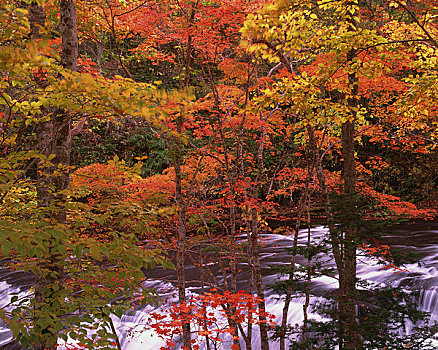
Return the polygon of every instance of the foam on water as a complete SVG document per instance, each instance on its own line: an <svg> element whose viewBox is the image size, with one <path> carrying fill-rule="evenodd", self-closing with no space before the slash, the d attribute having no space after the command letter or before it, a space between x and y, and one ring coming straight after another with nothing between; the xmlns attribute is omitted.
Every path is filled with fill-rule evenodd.
<svg viewBox="0 0 438 350"><path fill-rule="evenodd" d="M367 257L360 257L357 267L358 277L376 285L409 286L415 286L421 289L419 300L419 309L431 313L430 323L438 321L438 243L431 246L417 247L424 257L418 263L405 265L407 272L395 273L391 270L385 270L375 261ZM177 290L172 284L158 281L145 282L144 288L154 288L162 298L157 305L148 305L141 310L136 310L119 318L112 316L123 350L156 350L165 345L165 341L156 334L150 327L149 318L152 312L165 315L168 311L171 304L177 301ZM278 256L284 257L278 264L287 264L288 259L284 252L284 248L292 245L293 237L273 234L262 236L266 245L261 252L261 262L263 267L267 267L270 261L275 261ZM292 300L288 314L288 323L292 325L296 324L300 325L303 321L303 305L305 301L304 297L298 297ZM25 293L3 281L0 285L0 307L9 310L12 295L18 293L21 298ZM275 321L278 325L281 321L283 301L273 293L267 293L266 302L267 311L275 316ZM312 285L315 285L315 290L332 291L338 287L337 277L321 276L312 279ZM323 295L310 298L309 318L321 321L330 321L313 312L312 304L325 301ZM0 326L0 348L11 341L12 335L3 322ZM325 227L317 227L312 229L312 243L322 241L327 232ZM217 327L226 326L227 320L221 311L209 309L208 311L214 313L217 320ZM232 342L231 335L222 335L221 349L230 349ZM259 349L260 341L257 326L253 328L253 349ZM299 244L306 244L307 232L301 231L299 238ZM272 283L279 280L275 275L266 276L265 282ZM326 265L334 266L334 262L325 256L320 256ZM279 342L270 341L270 349L275 350L279 348ZM188 295L195 296L197 289L188 288ZM408 322L405 331L408 333L412 331L413 325ZM181 347L181 339L175 338L176 349ZM206 349L205 345L200 338L199 343L201 350ZM245 348L243 340L239 340L243 349ZM198 325L193 325L194 330Z"/></svg>

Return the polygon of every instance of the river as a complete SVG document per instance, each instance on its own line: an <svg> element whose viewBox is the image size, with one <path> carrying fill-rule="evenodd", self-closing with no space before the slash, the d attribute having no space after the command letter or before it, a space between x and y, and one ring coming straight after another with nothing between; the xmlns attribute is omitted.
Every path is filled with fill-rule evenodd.
<svg viewBox="0 0 438 350"><path fill-rule="evenodd" d="M418 253L419 257L418 261L407 264L403 267L408 271L399 271L395 272L391 269L384 269L370 257L359 257L357 267L358 277L376 285L388 285L421 290L418 302L418 308L431 314L430 323L438 322L438 221L397 225L382 237L385 244L407 251ZM149 305L145 308L123 316L121 319L113 318L123 350L157 350L166 343L148 327L149 315L153 312L164 312L170 303L176 300L176 290L170 281L175 279L174 271L156 268L146 272L148 279L144 287L154 287L166 302L156 305ZM285 264L290 261L290 255L284 250L292 245L293 237L271 234L261 236L264 244L261 253L261 262L264 274L264 284L268 286L279 280L279 275L273 273L269 266ZM3 269L0 273L0 307L7 307L12 293L26 293L34 281L30 275L19 272L13 272ZM312 292L316 295L311 298L311 303L325 300L326 295L334 292L337 287L337 280L331 277L321 276L312 279ZM275 315L275 321L280 324L283 305L277 294L267 287L266 303L268 312ZM304 297L298 297L293 300L289 310L288 321L292 324L302 322ZM4 323L0 323L0 349L13 350L20 348L11 343L11 333ZM199 286L190 280L199 280L199 275L193 266L187 266L188 292L194 295L200 292ZM320 225L311 229L312 243L318 242L326 236L328 230ZM239 288L246 289L249 284L249 275L242 263L242 271L238 278ZM325 266L334 266L330 255L320 256ZM301 230L299 237L299 244L304 245L307 239L307 230ZM230 349L231 339L226 337L221 344L221 349ZM323 320L310 306L309 318ZM253 349L259 349L258 332L254 332ZM414 326L408 322L402 332L409 334ZM272 341L269 347L273 350L280 348L278 342ZM297 259L297 264L305 264L305 259ZM436 342L429 348L438 349L438 343ZM217 314L218 322L224 321L223 317ZM246 349L242 340L241 341L242 349ZM177 349L179 344L176 338Z"/></svg>

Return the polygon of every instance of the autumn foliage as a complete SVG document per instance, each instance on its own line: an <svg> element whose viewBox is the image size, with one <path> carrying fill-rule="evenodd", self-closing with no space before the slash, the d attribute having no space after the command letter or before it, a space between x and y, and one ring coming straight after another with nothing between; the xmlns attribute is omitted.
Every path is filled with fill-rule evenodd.
<svg viewBox="0 0 438 350"><path fill-rule="evenodd" d="M311 249L313 244L309 228L306 246L297 243L302 226L321 219L328 228L326 250L335 261L338 281L338 347L360 349L364 338L356 319L356 248L396 270L389 247L362 234L360 224L398 219L432 219L436 217L437 127L438 7L434 0L399 1L227 0L210 1L192 0L168 1L148 0L76 0L79 57L73 68L65 66L67 36L58 34L61 18L57 2L45 1L29 4L6 1L0 5L0 183L2 250L48 285L65 308L58 312L41 313L42 325L37 337L41 344L66 338L67 315L91 315L110 324L109 314L122 313L112 299L130 300L144 280L144 270L156 263L176 268L174 282L179 299L164 312L151 314L149 327L167 342L166 349L172 349L179 334L186 349L229 341L231 349L240 349L240 338L250 347L253 327L260 333L260 349L268 350L272 329L279 326L280 348L284 350L287 318L275 326L265 306L264 266L259 256L265 233L292 232L291 258L281 296L286 316L293 293L305 294L304 319L298 342L303 349L310 334L308 314L313 274ZM91 339L83 331L77 347L121 346L101 336ZM20 317L4 316L17 339L27 339L27 326ZM48 282L42 277L56 261L60 278ZM298 258L308 260L302 271L304 287L297 288ZM192 282L202 285L200 295L188 295L187 288ZM85 312L81 305L94 289L98 295ZM187 282L185 268L195 268L199 280ZM249 273L244 292L238 289L240 273ZM86 327L77 316L75 332ZM131 265L135 267L135 278L129 275ZM30 306L23 313L31 320Z"/></svg>

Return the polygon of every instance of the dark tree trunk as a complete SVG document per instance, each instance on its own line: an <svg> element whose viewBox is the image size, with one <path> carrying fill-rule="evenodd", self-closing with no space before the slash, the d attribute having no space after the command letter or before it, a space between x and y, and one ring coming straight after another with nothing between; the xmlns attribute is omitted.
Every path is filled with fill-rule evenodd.
<svg viewBox="0 0 438 350"><path fill-rule="evenodd" d="M33 39L37 39L41 38L40 29L45 27L45 24L46 16L43 8L35 2L32 2L28 8L30 29L31 31L29 36Z"/></svg>
<svg viewBox="0 0 438 350"><path fill-rule="evenodd" d="M339 273L339 304L340 324L342 332L345 350L360 349L360 338L357 331L358 327L356 319L355 301L356 299L356 257L357 235L356 229L354 223L347 223L344 234L343 245L343 266ZM351 211L351 217L354 217L355 206L354 199L356 184L356 179L354 155L354 121L347 122L342 125L342 143L344 162L344 190L346 210Z"/></svg>
<svg viewBox="0 0 438 350"><path fill-rule="evenodd" d="M178 222L177 231L178 235L177 254L177 269L178 291L179 303L182 304L186 302L185 277L185 272L184 268L185 260L186 232L186 223L187 205L184 196L182 186L182 145L179 139L175 138L174 141L175 147L174 151L175 155L174 167L175 171L175 197L178 210ZM183 335L183 344L186 349L191 349L191 342L190 321L183 321L182 325ZM177 127L177 132L181 135L183 124L182 110L178 116ZM187 315L183 314L179 315L184 319Z"/></svg>
<svg viewBox="0 0 438 350"><path fill-rule="evenodd" d="M237 266L236 243L236 209L235 205L236 201L235 176L235 173L230 164L227 147L223 131L223 121L220 122L219 129L219 133L221 138L221 142L224 150L224 157L228 180L230 184L230 188L232 195L232 201L229 208L230 212L230 238L232 241L230 259L231 259L230 264L231 293L237 293ZM237 349L239 346L239 341L238 324L232 316L234 316L237 308L230 308L228 320L230 327L234 329L233 340L233 344ZM215 107L219 105L219 100L215 99Z"/></svg>
<svg viewBox="0 0 438 350"><path fill-rule="evenodd" d="M61 62L63 67L72 71L77 71L78 51L78 37L77 32L76 13L75 4L74 0L60 0L60 11L61 23L60 30L62 38L62 51Z"/></svg>
<svg viewBox="0 0 438 350"><path fill-rule="evenodd" d="M65 207L66 199L65 191L69 183L69 171L71 147L71 120L69 111L59 109L54 111L45 111L51 116L50 121L40 123L37 128L37 147L40 153L46 157L53 154L52 164L48 166L38 165L37 192L37 200L39 208L46 208L44 216L53 224L66 224L66 211ZM64 278L63 258L55 249L57 245L63 244L63 238L51 236L48 228L46 238L48 245L48 256L40 263L35 290L35 310L36 314L35 325L39 324L39 311L44 307L50 307L50 312L44 317L52 317L55 322L59 314L58 296L62 290ZM62 39L62 64L65 69L77 70L78 46L75 5L74 0L60 1L60 10L61 24L60 28ZM41 333L33 349L39 350L56 348L57 338L57 330L50 326L42 327L36 331ZM30 19L36 21L31 26L31 33L34 38L39 38L39 27L44 25L42 8L32 3L30 11Z"/></svg>
<svg viewBox="0 0 438 350"><path fill-rule="evenodd" d="M261 350L269 350L269 346L268 329L266 321L266 314L264 289L261 270L260 259L258 236L258 218L257 220L258 213L256 208L251 208L251 229L250 242L252 250L252 259L254 275L254 279L257 295L261 300L258 305L259 318L260 324L260 342Z"/></svg>
<svg viewBox="0 0 438 350"><path fill-rule="evenodd" d="M249 237L249 243L251 246L252 254L251 258L254 277L255 288L258 296L261 300L258 305L260 327L260 342L261 350L269 350L268 326L266 320L266 313L264 289L260 262L259 243L259 235L258 212L257 207L252 207L250 211L250 223L251 231ZM252 196L255 202L257 201L260 184L263 175L264 161L263 155L266 135L265 127L261 125L260 132L260 142L257 153L257 160L258 170L255 184L252 189ZM266 118L261 118L262 123L266 121Z"/></svg>
<svg viewBox="0 0 438 350"><path fill-rule="evenodd" d="M288 279L288 285L286 291L285 301L282 312L282 320L280 326L283 334L280 334L280 343L279 350L286 350L286 335L287 321L289 309L292 299L292 284L295 278L296 258L296 251L298 244L298 237L301 224L301 220L305 206L306 201L309 195L309 185L314 175L316 160L319 154L313 133L313 129L309 129L312 133L314 145L312 143L312 138L309 142L309 147L313 160L308 166L308 175L305 188L300 197L297 207L297 220L295 226L291 260L290 265L290 269Z"/></svg>
<svg viewBox="0 0 438 350"><path fill-rule="evenodd" d="M346 122L342 125L342 132L341 136L343 161L343 174L345 205L345 210L350 212L350 222L346 222L343 243L343 266L339 273L339 309L341 337L340 345L340 349L350 350L362 348L362 340L359 332L356 317L356 262L357 232L354 222L351 222L356 215L355 194L356 196L356 175L354 154L355 154L354 142L355 130L355 122L357 114L358 104L358 85L359 81L356 72L350 72L348 76L349 88L347 100L347 104L350 110L351 116L350 120ZM351 49L347 54L347 62L350 63L357 57L357 49ZM351 24L350 31L355 31L357 24L353 16L350 16L349 23ZM347 6L357 6L357 1L347 2Z"/></svg>

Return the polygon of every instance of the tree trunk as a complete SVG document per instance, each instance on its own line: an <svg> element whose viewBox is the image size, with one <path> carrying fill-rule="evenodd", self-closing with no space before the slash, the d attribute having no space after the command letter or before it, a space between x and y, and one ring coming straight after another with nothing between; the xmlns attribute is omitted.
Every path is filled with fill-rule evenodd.
<svg viewBox="0 0 438 350"><path fill-rule="evenodd" d="M230 270L231 288L230 290L232 294L237 293L237 269L236 240L236 209L235 205L236 201L235 174L230 165L227 147L223 131L223 121L221 121L219 128L219 132L223 149L228 181L229 181L232 198L229 209L230 211L230 237L232 245L231 244ZM233 340L233 344L236 349L240 348L238 336L238 327L237 323L233 317L228 317L229 326L234 329ZM230 316L234 316L237 308L230 308L229 312ZM217 99L214 101L216 102L215 106L219 105L219 100Z"/></svg>
<svg viewBox="0 0 438 350"><path fill-rule="evenodd" d="M307 340L308 322L309 322L308 317L308 308L310 304L311 283L312 273L312 268L311 261L312 257L309 250L308 252L307 267L307 277L305 293L305 303L303 306L303 316L302 335L301 342L306 344ZM311 228L310 224L311 220L310 213L311 197L309 193L308 197L307 214L307 222L308 226L307 231L307 247L310 251L311 245Z"/></svg>
<svg viewBox="0 0 438 350"><path fill-rule="evenodd" d="M304 209L307 196L308 197L310 181L313 176L314 171L314 167L316 154L313 154L314 159L312 165L309 165L309 172L307 182L304 191L301 195L300 199L297 206L297 219L294 232L294 236L292 248L292 253L290 265L290 269L288 279L288 284L286 292L285 301L282 312L282 316L281 329L284 334L280 334L280 350L285 350L286 346L285 343L287 323L289 307L292 300L292 294L293 290L291 285L295 277L296 251L298 244L298 240L299 230L301 226L301 219Z"/></svg>
<svg viewBox="0 0 438 350"><path fill-rule="evenodd" d="M358 324L356 318L356 260L357 232L354 221L346 224L343 243L343 255L344 265L339 274L339 295L343 302L339 304L340 318L340 328L344 339L341 339L340 349L350 350L362 348L362 340L358 328ZM345 203L345 210L350 210L350 217L354 219L356 212L355 198L356 190L356 175L354 154L355 154L354 144L355 128L355 122L357 114L358 104L358 86L359 80L355 72L348 73L349 90L347 100L347 104L350 110L351 116L350 120L343 124L341 136L343 161L343 175ZM357 50L353 48L347 54L347 62L350 63L357 57ZM352 13L348 21L351 25L349 31L355 31L357 24ZM358 6L357 1L353 0L346 5L357 9Z"/></svg>
<svg viewBox="0 0 438 350"><path fill-rule="evenodd" d="M230 225L231 227L230 232L232 243L231 250L231 259L230 264L231 272L231 293L233 294L237 293L237 273L236 238L236 227L235 208L234 204L235 200L234 198L233 199L233 202L230 206ZM230 311L229 323L230 327L234 329L233 340L233 344L236 349L240 348L238 327L237 323L233 317L236 313L236 308L231 308ZM234 178L231 187L233 192L233 198L234 196L235 191L234 188Z"/></svg>
<svg viewBox="0 0 438 350"><path fill-rule="evenodd" d="M339 280L340 296L343 300L340 304L341 328L343 330L345 350L358 349L360 344L360 337L358 336L355 306L356 292L356 257L357 233L353 222L346 226L344 236L344 246L343 250L344 264L343 269L339 271ZM344 194L346 197L346 209L354 213L355 207L354 199L356 180L354 156L354 122L347 122L342 125L342 137L344 164Z"/></svg>
<svg viewBox="0 0 438 350"><path fill-rule="evenodd" d="M186 301L185 278L185 272L184 268L185 260L186 232L186 222L187 206L184 200L184 196L182 186L182 145L179 139L175 138L174 140L175 148L174 150L175 154L174 170L175 168L175 197L178 210L178 222L177 231L178 235L177 254L177 269L178 291L179 303L183 305ZM190 322L185 320L188 316L185 314L180 315L183 319L182 327L183 333L183 344L186 349L191 349L191 342ZM181 134L183 126L183 111L180 111L177 122L177 132Z"/></svg>
<svg viewBox="0 0 438 350"><path fill-rule="evenodd" d="M338 303L339 337L339 350L350 349L345 347L347 338L350 338L349 332L356 332L357 328L355 316L355 305L354 300L355 296L356 260L356 248L354 227L347 228L345 236L341 237L334 223L332 208L330 197L324 174L318 147L315 137L313 128L309 126L308 131L310 147L315 155L316 164L315 164L318 181L323 195L331 243L339 278ZM355 190L355 182L354 145L354 121L346 122L342 127L342 148L344 159L344 193L349 192L352 200ZM354 210L354 204L348 205L348 210ZM354 326L347 326L348 323ZM348 276L354 276L350 279ZM350 248L354 245L354 249ZM349 239L350 243L346 240Z"/></svg>
<svg viewBox="0 0 438 350"><path fill-rule="evenodd" d="M40 32L40 28L44 28L45 24L46 16L43 8L35 2L32 2L28 8L29 14L30 33L30 37L33 39L40 39L41 37Z"/></svg>
<svg viewBox="0 0 438 350"><path fill-rule="evenodd" d="M249 288L249 293L253 294L256 292L255 283L255 278L253 258L254 254L253 253L253 244L250 237L251 223L249 208L245 208L245 217L247 229L247 240L248 238L247 250L248 268L250 273ZM245 341L246 346L246 350L252 350L252 341L253 329L252 322L248 322L247 327L247 335ZM248 313L248 319L252 319L252 313L250 310Z"/></svg>
<svg viewBox="0 0 438 350"><path fill-rule="evenodd" d="M178 295L180 304L184 304L186 301L185 278L185 272L184 268L185 262L186 231L187 202L184 198L182 187L182 144L179 139L174 138L175 151L175 160L174 164L175 174L175 197L178 209L178 225L177 230L178 234L177 255L177 265ZM189 87L190 83L190 70L191 62L192 40L191 36L188 35L187 49L185 57L185 75L184 84L180 76L180 89ZM190 321L185 320L188 315L183 314L179 316L183 318L182 326L183 336L183 343L184 349L191 350L191 338ZM177 124L177 131L180 136L182 132L184 121L183 112L181 109L178 117ZM195 14L195 5L192 3L191 13L189 27L192 25Z"/></svg>
<svg viewBox="0 0 438 350"><path fill-rule="evenodd" d="M251 244L252 252L252 259L255 287L258 296L261 300L258 305L259 317L260 341L261 350L269 350L268 326L266 322L266 312L264 290L260 261L259 246L259 241L258 243L259 236L258 213L257 207L253 206L250 211L251 218L251 231L249 237L249 244ZM263 174L264 160L263 156L266 133L265 127L262 123L260 130L260 142L257 153L257 161L258 169L255 184L252 189L252 196L254 200L254 206L258 196L258 192ZM262 117L261 115L260 121L265 122L267 117Z"/></svg>
<svg viewBox="0 0 438 350"><path fill-rule="evenodd" d="M66 211L65 207L66 199L65 191L68 187L71 146L71 120L69 111L59 110L47 112L51 114L51 122L42 122L37 126L38 150L44 156L54 155L51 166L38 165L37 192L37 200L39 208L47 208L44 214L51 224L65 224L66 218ZM44 307L49 307L50 311L44 317L51 317L54 323L59 316L58 296L63 287L64 277L63 257L57 251L56 247L63 244L63 237L52 237L50 228L47 230L43 230L42 234L47 233L48 255L46 259L40 263L35 290L35 303L36 319L34 320L39 339L34 347L35 350L51 349L56 347L57 339L57 329L50 326L38 326L40 319L39 310ZM62 57L61 62L64 68L72 70L77 70L78 45L75 4L73 0L60 1L60 11L61 23L60 30L62 38ZM30 10L30 19L36 20L31 26L31 30L33 38L39 38L39 26L44 26L42 10L38 5L32 4Z"/></svg>
<svg viewBox="0 0 438 350"><path fill-rule="evenodd" d="M76 13L75 4L74 0L60 0L60 11L61 23L60 30L62 38L62 51L61 62L63 67L72 71L77 71L78 53L78 37L77 32Z"/></svg>
<svg viewBox="0 0 438 350"><path fill-rule="evenodd" d="M256 208L251 208L251 227L250 242L252 250L252 259L254 274L255 286L257 293L257 295L261 300L258 305L259 318L260 324L259 326L260 330L260 350L269 350L269 346L268 329L266 321L266 311L264 297L264 289L261 270L259 249L258 238L258 218L257 220L258 213Z"/></svg>

